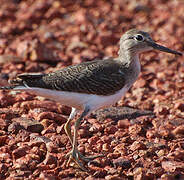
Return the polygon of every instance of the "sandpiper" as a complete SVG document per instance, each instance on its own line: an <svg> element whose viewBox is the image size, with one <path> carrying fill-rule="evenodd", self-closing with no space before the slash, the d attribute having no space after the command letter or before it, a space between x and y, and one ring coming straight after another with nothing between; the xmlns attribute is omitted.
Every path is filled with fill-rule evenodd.
<svg viewBox="0 0 184 180"><path fill-rule="evenodd" d="M96 60L67 67L55 72L47 74L20 74L15 79L10 81L11 86L5 87L1 87L0 89L13 90L25 91L54 100L68 106L72 107L71 113L65 125L65 130L72 145L72 150L68 154L69 159L67 164L69 165L72 159L81 169L86 170L81 161L89 161L100 156L89 157L85 157L78 151L77 144L77 132L82 119L93 111L105 107L110 106L117 102L128 90L136 80L140 72L139 53L154 49L178 55L182 55L182 53L176 51L157 44L153 41L148 33L135 29L131 29L122 36L120 40L120 47L117 58L111 58L103 60ZM80 116L76 121L74 127L74 136L72 136L71 129L71 122L79 111L81 112Z"/></svg>

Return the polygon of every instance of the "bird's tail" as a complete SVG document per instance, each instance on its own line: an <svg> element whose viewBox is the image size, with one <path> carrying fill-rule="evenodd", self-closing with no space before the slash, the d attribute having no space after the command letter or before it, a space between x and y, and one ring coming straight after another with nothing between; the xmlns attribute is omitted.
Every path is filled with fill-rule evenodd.
<svg viewBox="0 0 184 180"><path fill-rule="evenodd" d="M16 75L18 76L14 79L8 81L10 85L8 86L0 87L0 90L12 90L25 88L29 88L31 86L29 86L31 82L34 82L41 78L44 75L42 74L36 74L32 73L28 74L29 73L26 73L22 74Z"/></svg>
<svg viewBox="0 0 184 180"><path fill-rule="evenodd" d="M6 86L0 87L0 90L12 90L16 88L18 86L12 85L8 86Z"/></svg>

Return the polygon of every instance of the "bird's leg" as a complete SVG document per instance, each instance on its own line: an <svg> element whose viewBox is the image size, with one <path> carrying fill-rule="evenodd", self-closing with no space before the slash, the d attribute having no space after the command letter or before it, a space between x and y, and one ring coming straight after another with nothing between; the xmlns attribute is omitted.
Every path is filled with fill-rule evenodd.
<svg viewBox="0 0 184 180"><path fill-rule="evenodd" d="M67 163L67 166L69 166L70 162L73 160L82 170L86 171L86 170L83 165L79 159L84 160L82 161L88 162L94 160L96 158L104 156L105 155L99 155L86 157L84 156L78 151L77 142L78 129L80 125L81 121L90 111L90 109L88 108L86 108L81 115L77 121L75 122L74 133L73 141L72 146L72 150L66 155L69 156L69 159ZM71 130L70 133L71 135ZM71 141L72 143L72 140Z"/></svg>
<svg viewBox="0 0 184 180"><path fill-rule="evenodd" d="M72 106L72 109L69 117L66 123L65 124L64 128L67 135L68 136L71 143L72 145L73 143L71 131L71 122L74 118L78 111L74 108Z"/></svg>
<svg viewBox="0 0 184 180"><path fill-rule="evenodd" d="M69 155L69 159L67 163L67 167L70 164L71 160L74 160L76 163L81 169L86 171L86 170L83 166L80 160L79 159L81 155L78 150L77 145L77 141L78 129L80 125L81 121L90 111L90 109L89 108L85 108L85 109L81 115L77 120L75 123L74 128L74 134L72 146L72 150L71 151L68 155Z"/></svg>

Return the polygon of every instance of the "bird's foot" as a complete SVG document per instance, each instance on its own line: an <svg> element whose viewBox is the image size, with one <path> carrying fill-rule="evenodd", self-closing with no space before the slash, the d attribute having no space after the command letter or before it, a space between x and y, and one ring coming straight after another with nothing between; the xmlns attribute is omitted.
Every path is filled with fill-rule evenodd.
<svg viewBox="0 0 184 180"><path fill-rule="evenodd" d="M87 157L82 155L77 149L73 149L65 156L68 157L69 157L69 159L67 163L67 166L69 166L69 165L73 160L78 166L78 167L82 169L83 171L87 171L87 169L85 168L80 160L82 160L86 162L88 162L92 161L97 158L99 157L103 157L105 155L99 155L91 156Z"/></svg>
<svg viewBox="0 0 184 180"><path fill-rule="evenodd" d="M77 149L73 149L68 153L67 153L66 157L69 158L67 162L67 168L69 166L72 161L76 163L78 167L84 171L87 171L87 169L85 168L80 160L81 158L80 157L81 155Z"/></svg>
<svg viewBox="0 0 184 180"><path fill-rule="evenodd" d="M97 158L99 157L103 157L104 155L103 154L99 155L89 156L83 156L79 151L80 159L86 162L88 162L92 161Z"/></svg>

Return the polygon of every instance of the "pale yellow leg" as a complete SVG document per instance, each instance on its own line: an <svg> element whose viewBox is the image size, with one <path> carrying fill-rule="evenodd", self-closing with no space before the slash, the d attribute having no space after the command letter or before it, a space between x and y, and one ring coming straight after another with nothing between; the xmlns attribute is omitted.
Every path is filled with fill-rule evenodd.
<svg viewBox="0 0 184 180"><path fill-rule="evenodd" d="M71 132L71 122L75 117L78 111L74 108L72 106L72 109L69 117L66 123L65 124L64 128L67 135L68 136L71 143L72 145L73 143L72 137L73 139Z"/></svg>
<svg viewBox="0 0 184 180"><path fill-rule="evenodd" d="M80 160L80 159L86 162L88 162L94 160L96 158L104 156L105 155L101 155L86 157L84 156L78 151L77 144L78 146L77 141L78 130L82 119L88 114L90 110L86 108L81 115L77 121L75 122L74 131L73 142L72 140L71 129L70 122L73 117L69 118L65 126L65 130L70 140L72 145L72 150L65 156L69 157L69 159L67 163L67 166L69 166L70 162L73 161L83 170L86 171L88 170L85 168ZM77 111L73 110L73 113L70 114L73 114L74 117L76 112Z"/></svg>
<svg viewBox="0 0 184 180"><path fill-rule="evenodd" d="M72 144L72 148L71 152L70 152L66 155L69 156L69 159L67 163L67 166L69 166L70 162L73 160L82 170L87 171L87 170L83 165L81 161L79 159L83 160L84 161L88 162L95 159L96 158L104 156L102 155L93 156L87 157L83 156L78 150L77 137L78 133L78 129L80 125L81 121L90 111L90 109L86 108L81 115L77 120L75 123L74 128L74 130L73 143L72 140L70 140ZM71 129L70 131L67 127L67 134L69 134L68 136L73 137L71 136L70 136L71 134ZM69 125L70 129L72 128Z"/></svg>
<svg viewBox="0 0 184 180"><path fill-rule="evenodd" d="M77 146L77 141L78 129L80 125L82 119L89 113L90 109L88 108L86 108L81 115L76 121L74 127L74 135L73 139L72 150L68 155L69 155L69 159L67 163L67 167L73 159L75 162L81 169L86 171L86 170L83 166L83 165L79 159L79 155L80 157Z"/></svg>

